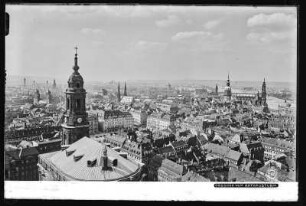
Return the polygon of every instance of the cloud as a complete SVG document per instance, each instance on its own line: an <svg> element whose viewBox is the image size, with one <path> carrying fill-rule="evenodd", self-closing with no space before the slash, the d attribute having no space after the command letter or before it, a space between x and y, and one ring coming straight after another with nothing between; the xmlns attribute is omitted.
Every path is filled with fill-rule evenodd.
<svg viewBox="0 0 306 206"><path fill-rule="evenodd" d="M205 39L209 38L211 39L215 39L215 40L223 38L223 35L221 33L217 34L214 34L210 32L198 31L188 31L186 32L179 32L174 35L171 39L174 41L178 41L190 39Z"/></svg>
<svg viewBox="0 0 306 206"><path fill-rule="evenodd" d="M100 29L92 28L82 28L81 31L83 34L90 35L92 34L97 35L105 35L105 31L104 31Z"/></svg>
<svg viewBox="0 0 306 206"><path fill-rule="evenodd" d="M293 46L296 44L297 30L297 20L295 15L291 14L279 13L265 14L261 13L253 16L247 20L247 26L252 30L247 34L246 39L252 42L264 43L279 42L281 41L286 42Z"/></svg>
<svg viewBox="0 0 306 206"><path fill-rule="evenodd" d="M251 41L255 41L263 43L268 43L274 41L284 40L289 39L294 39L295 36L293 32L252 32L247 35L247 39Z"/></svg>
<svg viewBox="0 0 306 206"><path fill-rule="evenodd" d="M135 43L137 44L134 44L134 48L137 50L142 51L159 51L165 49L167 44L162 42L158 42L146 41L141 40Z"/></svg>
<svg viewBox="0 0 306 206"><path fill-rule="evenodd" d="M162 27L162 28L171 26L176 25L181 22L180 21L180 20L177 16L173 15L169 15L166 19L159 20L155 22L158 27Z"/></svg>
<svg viewBox="0 0 306 206"><path fill-rule="evenodd" d="M184 53L187 51L190 52L224 52L229 51L228 46L228 42L224 40L223 35L222 33L218 33L216 34L211 32L199 31L188 31L184 32L179 32L174 35L173 35L171 39L173 43L172 46L178 50Z"/></svg>
<svg viewBox="0 0 306 206"><path fill-rule="evenodd" d="M213 21L208 21L208 22L204 24L204 28L208 30L212 29L219 25L220 24L220 20L211 20Z"/></svg>
<svg viewBox="0 0 306 206"><path fill-rule="evenodd" d="M276 13L270 14L271 15L261 13L253 16L247 20L247 26L249 27L268 26L275 26L288 28L289 27L295 27L297 21L296 16L289 14L280 13Z"/></svg>

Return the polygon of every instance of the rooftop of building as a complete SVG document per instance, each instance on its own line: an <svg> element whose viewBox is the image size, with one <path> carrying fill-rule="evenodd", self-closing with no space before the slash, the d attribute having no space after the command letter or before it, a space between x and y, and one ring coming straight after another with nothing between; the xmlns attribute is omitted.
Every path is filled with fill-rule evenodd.
<svg viewBox="0 0 306 206"><path fill-rule="evenodd" d="M54 153L51 157L49 153L41 154L40 157L57 169L59 173L68 177L72 179L79 180L89 180L103 181L118 180L125 177L131 175L139 170L140 166L135 162L133 160L127 159L119 155L119 153L94 140L87 137L83 137L83 138L71 144L67 149ZM108 158L117 159L119 165L115 166L111 166L109 170L103 170L100 164L101 158L103 155L103 151L106 147L107 149ZM90 167L87 165L88 161L93 161L96 160L97 162L95 166ZM67 152L71 152L72 154L67 156ZM79 157L81 159L76 160L75 157Z"/></svg>

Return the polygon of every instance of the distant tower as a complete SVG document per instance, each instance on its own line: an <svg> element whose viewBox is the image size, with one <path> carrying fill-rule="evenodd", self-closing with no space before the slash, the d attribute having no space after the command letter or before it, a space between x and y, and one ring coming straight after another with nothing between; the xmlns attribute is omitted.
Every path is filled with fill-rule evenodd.
<svg viewBox="0 0 306 206"><path fill-rule="evenodd" d="M216 83L216 85L215 92L217 96L218 94L218 85Z"/></svg>
<svg viewBox="0 0 306 206"><path fill-rule="evenodd" d="M23 82L24 80L24 86L26 86L26 78L24 78Z"/></svg>
<svg viewBox="0 0 306 206"><path fill-rule="evenodd" d="M121 99L120 90L120 83L118 83L118 90L117 95L118 101L119 103Z"/></svg>
<svg viewBox="0 0 306 206"><path fill-rule="evenodd" d="M48 88L47 95L47 103L50 104L52 103L52 97L51 92Z"/></svg>
<svg viewBox="0 0 306 206"><path fill-rule="evenodd" d="M65 92L66 96L66 108L65 121L62 125L63 131L63 144L71 144L85 136L89 137L89 128L88 115L86 111L86 91L84 88L84 83L83 78L78 71L79 70L77 52L76 52L74 60L75 64L73 67L74 72L71 75L68 80L68 87ZM77 50L77 46L75 49Z"/></svg>
<svg viewBox="0 0 306 206"><path fill-rule="evenodd" d="M40 93L38 89L36 89L36 91L34 95L34 104L38 104L40 100Z"/></svg>
<svg viewBox="0 0 306 206"><path fill-rule="evenodd" d="M229 74L228 73L228 78L224 92L224 95L226 100L229 101L231 100L231 96L232 96L230 84Z"/></svg>
<svg viewBox="0 0 306 206"><path fill-rule="evenodd" d="M266 84L265 79L264 77L264 81L262 85L262 98L261 96L262 100L262 105L265 105L266 103L266 95L267 97L266 90Z"/></svg>
<svg viewBox="0 0 306 206"><path fill-rule="evenodd" d="M127 92L126 81L125 83L124 92L124 96L127 96Z"/></svg>
<svg viewBox="0 0 306 206"><path fill-rule="evenodd" d="M104 145L102 152L101 160L102 170L107 170L108 168L108 160L107 151L107 147L108 146Z"/></svg>
<svg viewBox="0 0 306 206"><path fill-rule="evenodd" d="M54 78L53 85L54 90L56 87L56 83Z"/></svg>

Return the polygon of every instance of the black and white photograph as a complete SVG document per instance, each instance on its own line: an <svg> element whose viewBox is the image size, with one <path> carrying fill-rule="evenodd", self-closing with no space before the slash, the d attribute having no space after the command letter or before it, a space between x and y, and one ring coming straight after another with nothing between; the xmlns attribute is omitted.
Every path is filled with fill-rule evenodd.
<svg viewBox="0 0 306 206"><path fill-rule="evenodd" d="M9 29L5 37L5 85L4 160L5 198L38 199L111 199L136 200L197 200L218 201L222 200L243 201L250 197L254 200L297 201L298 187L296 152L297 92L297 29L297 6L216 6L194 5L138 5L94 4L90 5L56 4L5 4L5 11L9 17Z"/></svg>

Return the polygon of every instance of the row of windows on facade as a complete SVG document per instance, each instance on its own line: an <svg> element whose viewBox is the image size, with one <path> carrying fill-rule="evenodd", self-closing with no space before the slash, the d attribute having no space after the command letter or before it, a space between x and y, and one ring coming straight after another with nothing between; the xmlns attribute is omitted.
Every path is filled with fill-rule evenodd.
<svg viewBox="0 0 306 206"><path fill-rule="evenodd" d="M286 150L282 149L278 148L279 147L269 146L265 146L264 144L264 148L268 151L272 151L283 152Z"/></svg>
<svg viewBox="0 0 306 206"><path fill-rule="evenodd" d="M21 172L17 173L13 172L10 173L10 177L9 178L7 174L7 178L11 180L38 180L38 171L23 171L25 172Z"/></svg>

